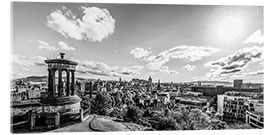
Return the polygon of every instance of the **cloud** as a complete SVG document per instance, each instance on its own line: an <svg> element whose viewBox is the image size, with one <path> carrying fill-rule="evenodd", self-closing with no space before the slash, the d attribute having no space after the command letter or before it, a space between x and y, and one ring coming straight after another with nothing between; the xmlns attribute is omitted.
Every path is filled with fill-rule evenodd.
<svg viewBox="0 0 270 135"><path fill-rule="evenodd" d="M101 62L97 62L85 60L74 60L76 61L80 64L77 67L77 71L82 74L92 74L102 76L111 76L118 77L122 75L137 75L141 74L139 72L143 67L144 66L139 66L135 65L135 66L124 67L114 66L110 66L106 64Z"/></svg>
<svg viewBox="0 0 270 135"><path fill-rule="evenodd" d="M250 76L263 75L264 73L264 71L263 70L259 70L257 71L246 73L242 73L246 76Z"/></svg>
<svg viewBox="0 0 270 135"><path fill-rule="evenodd" d="M29 58L24 56L18 55L13 55L13 61L11 61L15 64L17 64L25 66L46 66L46 62L45 64L44 60L48 59L42 56L29 57Z"/></svg>
<svg viewBox="0 0 270 135"><path fill-rule="evenodd" d="M151 52L142 48L136 48L130 51L131 56L132 55L136 58L144 58L150 55L151 53Z"/></svg>
<svg viewBox="0 0 270 135"><path fill-rule="evenodd" d="M188 64L184 66L181 68L187 69L188 71L192 71L197 67L194 65L190 65Z"/></svg>
<svg viewBox="0 0 270 135"><path fill-rule="evenodd" d="M207 73L206 77L210 78L217 77L221 75L227 75L237 73L243 71L248 65L250 63L258 61L262 61L263 57L263 51L262 47L254 46L252 47L244 48L240 50L229 56L222 58L216 61L211 61L204 64L205 66L212 67L212 68L210 71L210 73Z"/></svg>
<svg viewBox="0 0 270 135"><path fill-rule="evenodd" d="M109 11L108 10L103 8L103 9L96 7L80 7L81 15L79 15L75 16L71 11L65 7L64 6L62 10L57 10L53 12L48 16L47 17L47 21L46 25L55 31L56 31L61 34L65 37L68 38L72 38L78 40L98 41L102 41L105 38L114 33L115 23L115 19L111 16Z"/></svg>
<svg viewBox="0 0 270 135"><path fill-rule="evenodd" d="M256 31L247 38L243 43L247 44L248 43L262 44L263 42L263 35L261 30L258 30Z"/></svg>
<svg viewBox="0 0 270 135"><path fill-rule="evenodd" d="M47 42L40 40L38 40L39 49L41 50L42 49L46 49L50 51L57 50L54 46L50 46Z"/></svg>
<svg viewBox="0 0 270 135"><path fill-rule="evenodd" d="M70 47L65 43L63 41L59 41L61 42L58 42L58 46L59 45L61 49L69 51L75 51L75 48L74 47Z"/></svg>
<svg viewBox="0 0 270 135"><path fill-rule="evenodd" d="M177 71L169 70L170 69L166 66L163 65L165 64L172 60L177 59L189 61L196 61L208 56L210 56L215 53L221 50L218 49L209 47L203 47L189 46L183 45L181 46L177 46L168 50L166 50L162 52L157 55L149 55L151 54L146 55L143 57L138 57L142 55L136 56L134 55L135 58L140 58L144 61L147 62L147 67L152 70L156 70L167 73L171 74L175 74L179 73ZM139 50L143 50L145 49L141 49Z"/></svg>

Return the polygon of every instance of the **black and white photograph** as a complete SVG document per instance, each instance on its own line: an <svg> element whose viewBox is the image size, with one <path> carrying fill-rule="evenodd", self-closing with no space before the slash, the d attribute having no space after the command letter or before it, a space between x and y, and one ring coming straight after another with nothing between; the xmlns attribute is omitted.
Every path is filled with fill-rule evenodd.
<svg viewBox="0 0 270 135"><path fill-rule="evenodd" d="M240 133L244 130L255 130L259 131L264 129L264 53L268 53L264 49L264 5L229 5L185 4L133 3L58 2L34 2L10 1L11 21L11 57L9 98L10 98L10 134L70 132L123 132L128 134L132 131L154 132L167 131L176 131L180 134L186 131L235 130Z"/></svg>

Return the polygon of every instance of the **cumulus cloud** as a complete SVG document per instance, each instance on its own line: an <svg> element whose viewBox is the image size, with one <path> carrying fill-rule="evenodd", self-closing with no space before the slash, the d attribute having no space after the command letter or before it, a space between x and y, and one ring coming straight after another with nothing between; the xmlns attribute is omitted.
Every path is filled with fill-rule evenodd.
<svg viewBox="0 0 270 135"><path fill-rule="evenodd" d="M50 46L47 42L40 40L38 40L39 49L41 50L42 49L46 49L50 51L57 50L54 46Z"/></svg>
<svg viewBox="0 0 270 135"><path fill-rule="evenodd" d="M252 47L244 48L238 51L231 55L220 59L216 61L211 61L207 63L203 64L206 66L209 66L213 68L210 71L210 73L207 73L206 77L213 78L211 77L216 77L222 75L227 75L240 72L244 70L248 65L250 63L258 61L262 61L263 57L263 52L262 47L254 46Z"/></svg>
<svg viewBox="0 0 270 135"><path fill-rule="evenodd" d="M57 45L59 45L61 49L69 51L75 51L75 48L67 45L65 42L61 41L57 43L59 44Z"/></svg>
<svg viewBox="0 0 270 135"><path fill-rule="evenodd" d="M47 18L47 26L61 34L65 37L68 38L72 38L78 40L99 41L101 41L108 36L113 34L115 26L115 19L111 16L109 11L107 9L95 7L80 7L81 15L74 15L70 10L65 7L64 6L62 10L57 10L51 13L50 14Z"/></svg>
<svg viewBox="0 0 270 135"><path fill-rule="evenodd" d="M197 67L194 65L190 65L188 64L184 66L181 68L187 69L188 71L192 71Z"/></svg>
<svg viewBox="0 0 270 135"><path fill-rule="evenodd" d="M136 58L144 58L150 55L151 53L151 52L142 48L136 48L130 51L131 56L132 55Z"/></svg>
<svg viewBox="0 0 270 135"><path fill-rule="evenodd" d="M263 42L263 35L261 30L258 30L256 31L247 38L243 43L249 43L262 44Z"/></svg>
<svg viewBox="0 0 270 135"><path fill-rule="evenodd" d="M13 61L11 61L15 64L17 64L25 66L46 66L46 62L45 64L44 60L48 59L42 56L28 57L27 57L19 55L13 55Z"/></svg>
<svg viewBox="0 0 270 135"><path fill-rule="evenodd" d="M144 67L142 66L134 66L124 67L114 66L110 66L105 63L99 62L90 61L86 60L74 60L77 61L79 64L77 68L77 71L82 74L92 74L102 76L111 76L118 77L122 75L137 75L141 74L138 72Z"/></svg>
<svg viewBox="0 0 270 135"><path fill-rule="evenodd" d="M168 50L162 52L157 55L152 55L148 54L147 56L141 57L135 57L138 58L142 58L146 63L147 61L147 67L152 70L157 70L163 72L172 74L176 74L178 73L177 71L169 70L170 69L166 66L163 65L174 59L178 59L190 61L196 61L208 56L210 56L215 53L221 50L218 49L209 47L205 47L189 46L183 45L181 46L177 46ZM142 50L144 49L139 49Z"/></svg>

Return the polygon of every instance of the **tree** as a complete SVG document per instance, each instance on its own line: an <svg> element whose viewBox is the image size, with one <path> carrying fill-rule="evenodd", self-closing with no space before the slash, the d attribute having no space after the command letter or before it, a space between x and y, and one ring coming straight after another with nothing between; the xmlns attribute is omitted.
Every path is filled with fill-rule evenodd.
<svg viewBox="0 0 270 135"><path fill-rule="evenodd" d="M132 122L137 123L142 115L142 113L138 107L136 107L130 106L132 107L128 107L128 109L125 116L124 115L124 120L128 122Z"/></svg>
<svg viewBox="0 0 270 135"><path fill-rule="evenodd" d="M214 130L227 129L227 125L226 122L220 120L215 118L214 118L212 119L211 120L211 124L209 125L209 129Z"/></svg>
<svg viewBox="0 0 270 135"><path fill-rule="evenodd" d="M94 113L101 115L107 115L108 111L112 106L111 105L112 102L110 96L107 94L103 92L99 93L98 93L95 98L94 100L93 109L92 109Z"/></svg>
<svg viewBox="0 0 270 135"><path fill-rule="evenodd" d="M194 130L209 129L209 126L211 122L210 119L210 117L202 112L202 111L198 109L194 109L192 110L182 110L178 112L172 112L171 116L179 123L179 128L185 130Z"/></svg>
<svg viewBox="0 0 270 135"><path fill-rule="evenodd" d="M109 114L110 117L115 117L121 119L123 119L124 113L122 110L116 107L114 108L113 109Z"/></svg>
<svg viewBox="0 0 270 135"><path fill-rule="evenodd" d="M123 104L127 104L125 105L130 106L134 105L134 102L130 94L126 93L123 97L122 100Z"/></svg>
<svg viewBox="0 0 270 135"><path fill-rule="evenodd" d="M157 130L177 130L179 129L178 124L174 118L170 116L165 116L161 114L154 114L153 117L150 117L149 123L151 123L152 128L156 129Z"/></svg>
<svg viewBox="0 0 270 135"><path fill-rule="evenodd" d="M210 121L210 117L206 114L201 111L202 110L197 109L193 109L189 114L190 123L192 128L193 129L198 130L203 129L207 129L209 127Z"/></svg>

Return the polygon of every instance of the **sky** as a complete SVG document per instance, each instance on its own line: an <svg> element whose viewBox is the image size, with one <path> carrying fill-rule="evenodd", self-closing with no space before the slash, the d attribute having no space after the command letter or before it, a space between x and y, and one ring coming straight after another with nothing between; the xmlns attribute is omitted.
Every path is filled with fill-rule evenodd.
<svg viewBox="0 0 270 135"><path fill-rule="evenodd" d="M77 77L91 78L109 80L118 80L120 76L122 80L130 80L133 78L138 78L147 79L150 75L155 82L159 79L162 82L179 82L211 80L220 81L228 81L232 82L235 79L242 79L246 82L262 83L264 74L263 69L264 65L263 56L263 6L230 6L198 5L132 4L109 4L79 3L47 3L13 2L12 7L12 77L18 78L35 75L47 75L47 66L44 62L45 59L51 59L59 57L59 52L65 52L65 58L79 63L76 74Z"/></svg>

